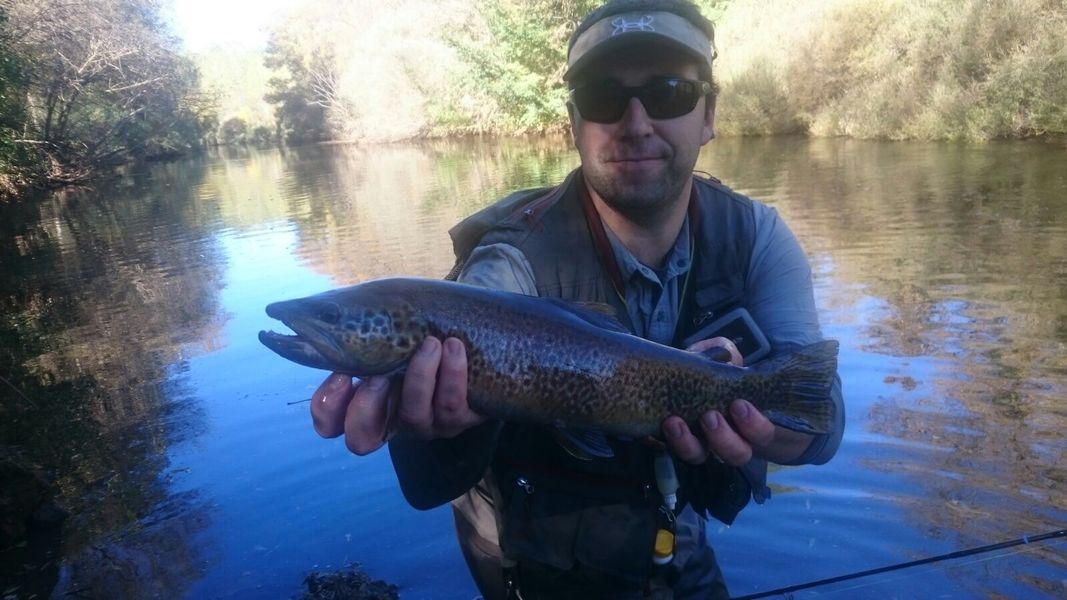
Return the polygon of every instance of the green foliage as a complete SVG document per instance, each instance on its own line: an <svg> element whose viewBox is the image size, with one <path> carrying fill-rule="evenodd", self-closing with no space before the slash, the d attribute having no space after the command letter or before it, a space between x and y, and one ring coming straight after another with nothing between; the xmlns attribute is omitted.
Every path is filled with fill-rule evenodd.
<svg viewBox="0 0 1067 600"><path fill-rule="evenodd" d="M176 42L165 29L158 4L152 0L87 0L73 4L59 0L12 0L4 4L4 18L0 24L0 63L3 111L0 157L2 165L17 165L26 155L35 169L26 173L58 185L91 179L105 166L133 159L148 159L179 155L198 148L206 132L214 126L213 108L199 94L198 74L192 63L177 53Z"/></svg>
<svg viewBox="0 0 1067 600"><path fill-rule="evenodd" d="M26 115L25 97L28 84L27 66L11 48L7 23L7 16L4 7L0 5L0 199L13 195L33 177L34 154L29 147L16 141L21 138L21 131Z"/></svg>
<svg viewBox="0 0 1067 600"><path fill-rule="evenodd" d="M805 124L800 121L784 89L782 79L776 73L772 64L765 60L760 60L752 64L742 73L731 80L730 84L722 93L719 103L728 107L729 119L721 119L716 132L727 135L764 135L802 132Z"/></svg>
<svg viewBox="0 0 1067 600"><path fill-rule="evenodd" d="M218 137L218 142L220 145L243 144L248 141L248 125L244 120L238 117L233 117L224 122L219 128Z"/></svg>
<svg viewBox="0 0 1067 600"><path fill-rule="evenodd" d="M297 144L329 140L325 109L316 86L321 70L328 69L328 59L319 54L306 59L297 39L283 32L275 32L270 38L263 63L277 74L268 81L268 92L265 97L266 101L276 105L275 114L278 130L288 143Z"/></svg>
<svg viewBox="0 0 1067 600"><path fill-rule="evenodd" d="M602 4L602 0L481 0L476 6L481 18L449 37L448 41L468 70L456 86L465 90L474 89L491 108L465 111L453 101L455 94L445 96L442 102L432 103L430 108L436 125L443 130L471 130L515 133L564 129L568 123L566 107L567 94L562 77L566 64L569 37L583 18ZM696 3L705 15L713 19L722 13L732 0L704 0Z"/></svg>
<svg viewBox="0 0 1067 600"><path fill-rule="evenodd" d="M264 125L252 127L239 117L232 117L224 122L218 129L217 140L217 145L252 145L260 147L265 147L275 143L275 129Z"/></svg>
<svg viewBox="0 0 1067 600"><path fill-rule="evenodd" d="M977 140L1067 133L1067 4L1061 1L1033 0L933 0L921 3L904 0L833 0L819 5L793 0L778 0L769 10L766 2L738 0L724 12L720 40L729 74L722 82L724 90L719 116L722 131L780 133L796 131L798 123L811 134L896 139L956 139ZM762 73L764 92L753 91L753 74ZM775 106L778 119L767 119L768 112L752 106Z"/></svg>
<svg viewBox="0 0 1067 600"><path fill-rule="evenodd" d="M485 0L477 6L482 19L447 39L456 50L458 57L469 66L468 77L459 85L477 88L494 107L483 127L490 130L521 131L557 129L566 123L566 93L561 76L565 67L567 42L570 34L583 16L601 3L590 0L540 0L529 2L518 0ZM463 121L462 115L444 113L448 119L442 119L441 126Z"/></svg>
<svg viewBox="0 0 1067 600"><path fill-rule="evenodd" d="M254 128L251 131L248 138L248 142L258 147L266 147L272 145L275 141L275 131L273 128L261 125Z"/></svg>
<svg viewBox="0 0 1067 600"><path fill-rule="evenodd" d="M245 122L250 129L261 126L265 127L273 134L275 122L274 107L264 99L271 72L265 65L262 51L237 51L217 47L191 56L200 74L200 83L203 93L209 97L217 110L219 123L224 123L233 118L238 118ZM220 132L215 132L216 142Z"/></svg>

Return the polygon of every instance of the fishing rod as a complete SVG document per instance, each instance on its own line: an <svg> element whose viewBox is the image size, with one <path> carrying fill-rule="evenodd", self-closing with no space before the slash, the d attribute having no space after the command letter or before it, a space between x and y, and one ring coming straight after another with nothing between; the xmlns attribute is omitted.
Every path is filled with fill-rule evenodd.
<svg viewBox="0 0 1067 600"><path fill-rule="evenodd" d="M11 382L0 374L0 380L13 390L17 394L28 404L33 408L37 408L37 405L20 390Z"/></svg>
<svg viewBox="0 0 1067 600"><path fill-rule="evenodd" d="M802 590L883 573L929 564L945 560L960 558L1013 547L1020 545L1035 543L1058 538L1067 537L1067 529L1061 529L1034 536L1026 536L1008 541L953 552L917 560L887 566L785 587L734 598L731 600L754 600L777 595L783 595Z"/></svg>

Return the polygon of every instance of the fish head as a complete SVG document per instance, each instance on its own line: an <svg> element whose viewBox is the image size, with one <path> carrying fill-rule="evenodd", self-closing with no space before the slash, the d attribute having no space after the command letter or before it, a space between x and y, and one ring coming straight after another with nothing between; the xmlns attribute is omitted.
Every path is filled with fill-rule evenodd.
<svg viewBox="0 0 1067 600"><path fill-rule="evenodd" d="M285 358L304 365L364 377L395 372L405 364L427 335L428 327L420 319L411 305L397 297L378 292L372 287L359 285L308 297L269 304L266 309L268 316L280 320L296 334L285 335L269 331L261 331L258 339L269 348Z"/></svg>

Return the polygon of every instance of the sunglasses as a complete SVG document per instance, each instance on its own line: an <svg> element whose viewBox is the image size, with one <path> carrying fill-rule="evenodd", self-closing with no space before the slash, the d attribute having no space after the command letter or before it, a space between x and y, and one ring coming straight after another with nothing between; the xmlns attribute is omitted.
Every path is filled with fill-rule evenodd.
<svg viewBox="0 0 1067 600"><path fill-rule="evenodd" d="M572 89L570 93L571 100L584 120L606 124L618 122L623 117L632 97L638 98L651 119L670 119L682 116L692 111L701 97L711 92L711 86L708 82L678 78L659 78L637 87L624 86L614 81L605 80L578 86Z"/></svg>

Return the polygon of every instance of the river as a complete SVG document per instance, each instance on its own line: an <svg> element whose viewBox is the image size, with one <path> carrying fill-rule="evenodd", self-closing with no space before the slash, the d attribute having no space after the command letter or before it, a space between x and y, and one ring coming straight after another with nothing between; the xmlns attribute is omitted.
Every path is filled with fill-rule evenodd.
<svg viewBox="0 0 1067 600"><path fill-rule="evenodd" d="M70 514L59 528L34 528L33 543L4 551L4 595L59 591L137 598L283 598L299 594L305 573L359 562L370 575L398 585L403 598L475 598L454 538L448 509L417 512L403 502L385 451L357 458L338 440L323 441L312 431L306 401L324 374L286 362L259 345L257 331L278 326L262 312L266 303L387 275L442 276L452 266L449 226L512 189L555 183L577 164L577 155L562 138L237 151L128 171L113 182L0 206L0 394L0 460L30 510L52 496ZM710 536L734 595L746 594L1065 528L1067 515L1067 147L1035 141L964 145L793 138L717 139L704 150L697 168L776 208L795 231L811 260L824 334L840 341L848 426L840 452L828 465L775 469L770 502L748 506L731 528L711 523ZM798 592L796 598L1050 598L1067 596L1067 545L1060 539Z"/></svg>

